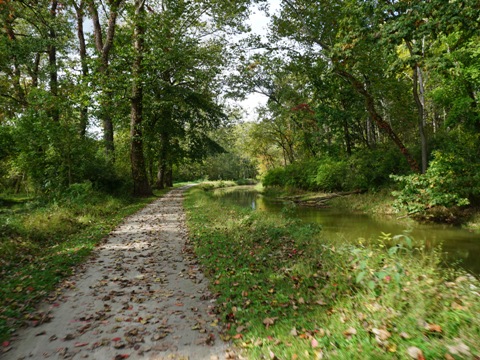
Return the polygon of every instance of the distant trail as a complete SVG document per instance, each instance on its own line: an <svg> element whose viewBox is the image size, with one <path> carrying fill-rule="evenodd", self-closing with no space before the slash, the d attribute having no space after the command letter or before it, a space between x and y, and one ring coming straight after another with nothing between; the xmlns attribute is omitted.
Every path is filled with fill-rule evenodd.
<svg viewBox="0 0 480 360"><path fill-rule="evenodd" d="M12 349L0 357L7 360L28 359L174 359L193 360L234 359L235 355L227 349L227 345L219 338L217 320L213 310L213 300L188 244L182 200L183 187L170 192L127 219L112 232L87 263L80 268L78 274L64 282L64 288L40 307L46 321L39 325L19 331L18 338L12 341Z"/></svg>

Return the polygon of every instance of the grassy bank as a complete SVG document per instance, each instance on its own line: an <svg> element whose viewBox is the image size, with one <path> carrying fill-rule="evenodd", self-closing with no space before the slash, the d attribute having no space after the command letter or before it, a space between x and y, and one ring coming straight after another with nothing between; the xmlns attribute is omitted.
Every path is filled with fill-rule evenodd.
<svg viewBox="0 0 480 360"><path fill-rule="evenodd" d="M39 300L48 296L54 299L55 295L51 293L63 279L74 272L75 266L82 263L99 242L125 217L137 211L155 198L135 199L127 196L116 197L95 191L88 186L79 185L72 188L55 201L46 203L33 199L14 197L2 197L0 208L0 340L6 340L16 328L24 324L35 324L43 320L44 314L35 313L35 306Z"/></svg>
<svg viewBox="0 0 480 360"><path fill-rule="evenodd" d="M216 203L209 192L199 187L190 190L185 201L191 238L204 271L211 280L212 291L218 295L218 310L227 328L226 337L234 340L251 359L269 358L274 359L409 359L472 358L480 355L480 319L479 284L467 275L439 269L437 253L426 251L407 237L384 237L373 244L337 245L322 237L321 228L311 225L302 225L283 216L263 213Z"/></svg>

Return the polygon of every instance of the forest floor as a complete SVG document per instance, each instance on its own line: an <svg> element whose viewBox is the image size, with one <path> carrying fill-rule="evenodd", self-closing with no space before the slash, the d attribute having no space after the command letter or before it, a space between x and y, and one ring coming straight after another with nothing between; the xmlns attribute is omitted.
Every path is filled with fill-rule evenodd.
<svg viewBox="0 0 480 360"><path fill-rule="evenodd" d="M28 328L22 329L9 341L3 343L0 349L0 359L67 359L71 358L110 359L231 359L236 357L220 337L218 319L215 313L213 296L207 289L207 282L199 268L188 240L182 201L184 188L174 190L128 218L110 234L74 276L64 281L56 293L52 294L39 308L37 315Z"/></svg>

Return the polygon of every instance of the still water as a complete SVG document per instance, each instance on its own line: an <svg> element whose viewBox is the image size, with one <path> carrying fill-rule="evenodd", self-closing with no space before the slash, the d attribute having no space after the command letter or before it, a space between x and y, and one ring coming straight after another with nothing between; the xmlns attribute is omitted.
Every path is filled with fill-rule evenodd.
<svg viewBox="0 0 480 360"><path fill-rule="evenodd" d="M461 267L478 276L480 275L480 235L466 230L446 225L425 225L415 224L409 225L401 224L392 217L375 218L362 214L351 213L330 208L314 208L294 205L290 202L280 202L275 199L268 198L257 192L251 187L243 186L216 190L215 194L220 201L251 208L260 211L276 213L288 211L288 214L303 221L321 224L324 235L329 239L343 241L356 241L360 238L369 239L377 239L382 233L388 233L396 235L408 232L413 239L424 242L427 247L442 245L442 250L445 254L444 259L451 265Z"/></svg>

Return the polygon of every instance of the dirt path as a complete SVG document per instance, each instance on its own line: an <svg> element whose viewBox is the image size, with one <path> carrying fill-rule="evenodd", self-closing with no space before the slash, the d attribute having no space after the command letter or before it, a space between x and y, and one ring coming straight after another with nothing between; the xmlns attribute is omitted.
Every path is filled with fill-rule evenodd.
<svg viewBox="0 0 480 360"><path fill-rule="evenodd" d="M182 188L172 191L129 218L113 232L78 273L64 284L64 290L60 291L41 307L46 321L40 325L20 331L18 339L12 342L12 350L0 356L3 359L161 359L231 359L235 356L227 349L227 345L219 338L217 320L213 310L214 301L206 288L206 283L186 242L187 238L182 203Z"/></svg>

